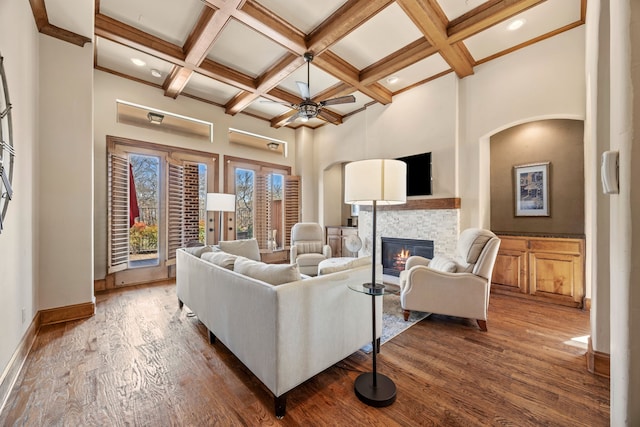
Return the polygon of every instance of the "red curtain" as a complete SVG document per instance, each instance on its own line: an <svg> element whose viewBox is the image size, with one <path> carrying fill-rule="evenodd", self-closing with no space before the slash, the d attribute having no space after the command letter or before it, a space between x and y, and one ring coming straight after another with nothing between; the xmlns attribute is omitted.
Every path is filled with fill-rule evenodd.
<svg viewBox="0 0 640 427"><path fill-rule="evenodd" d="M139 209L133 173L132 165L130 163L129 172L129 223L131 228L134 224L136 218L139 217Z"/></svg>

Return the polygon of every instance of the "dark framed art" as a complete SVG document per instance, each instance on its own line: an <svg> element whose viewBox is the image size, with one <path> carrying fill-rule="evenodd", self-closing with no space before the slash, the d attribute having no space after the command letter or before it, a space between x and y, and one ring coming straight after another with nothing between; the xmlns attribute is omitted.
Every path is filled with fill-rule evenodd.
<svg viewBox="0 0 640 427"><path fill-rule="evenodd" d="M549 174L550 162L540 163L514 166L515 212L515 216L550 216L549 178Z"/></svg>

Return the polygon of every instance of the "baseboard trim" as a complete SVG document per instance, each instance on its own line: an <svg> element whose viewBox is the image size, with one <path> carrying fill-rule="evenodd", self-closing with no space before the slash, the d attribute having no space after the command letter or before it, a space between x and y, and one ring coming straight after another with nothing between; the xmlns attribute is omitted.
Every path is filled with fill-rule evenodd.
<svg viewBox="0 0 640 427"><path fill-rule="evenodd" d="M609 378L610 378L610 355L602 352L595 351L592 346L591 338L589 338L588 343L588 350L586 354L587 363L587 367L588 371L594 374Z"/></svg>
<svg viewBox="0 0 640 427"><path fill-rule="evenodd" d="M95 302L88 302L79 304L43 310L40 311L40 326L41 326L70 321L83 319L91 317L95 314Z"/></svg>
<svg viewBox="0 0 640 427"><path fill-rule="evenodd" d="M13 387L18 377L27 358L36 339L39 330L41 317L39 311L30 324L18 346L11 358L0 379L0 412L1 414Z"/></svg>

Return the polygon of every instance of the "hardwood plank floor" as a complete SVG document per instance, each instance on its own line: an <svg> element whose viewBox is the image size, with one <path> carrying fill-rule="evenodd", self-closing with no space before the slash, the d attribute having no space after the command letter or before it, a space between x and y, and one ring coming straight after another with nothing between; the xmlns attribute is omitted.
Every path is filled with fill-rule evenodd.
<svg viewBox="0 0 640 427"><path fill-rule="evenodd" d="M209 346L206 328L186 308L179 310L173 284L119 289L98 295L94 318L43 327L0 417L0 426L166 426L345 425L418 426L609 426L609 380L587 373L585 358L586 346L573 343L570 338L589 334L589 313L572 308L550 305L492 294L487 332L480 331L473 321L434 315L422 321L382 346L377 369L394 380L397 387L397 401L387 408L372 408L361 403L353 393L353 382L360 372L371 370L371 356L359 351L288 393L287 414L281 421L274 418L272 394L219 342Z"/></svg>

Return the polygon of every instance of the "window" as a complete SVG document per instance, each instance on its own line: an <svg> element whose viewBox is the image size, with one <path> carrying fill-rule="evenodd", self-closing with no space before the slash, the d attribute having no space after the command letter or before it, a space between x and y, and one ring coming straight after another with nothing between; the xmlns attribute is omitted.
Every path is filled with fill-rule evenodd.
<svg viewBox="0 0 640 427"><path fill-rule="evenodd" d="M216 160L217 155L113 137L108 137L108 196L109 200L108 273L117 275L116 284L125 284L167 278L173 274L169 267L175 264L175 250L193 242L213 242L214 233L206 229L207 220L214 222L213 213L205 212L205 201L208 188L212 193L217 186Z"/></svg>
<svg viewBox="0 0 640 427"><path fill-rule="evenodd" d="M236 194L236 208L235 217L230 220L235 222L235 233L231 232L229 238L235 239L256 238L261 249L266 250L284 249L290 245L290 231L292 226L299 221L299 177L291 176L289 167L235 158L225 157L226 192Z"/></svg>

